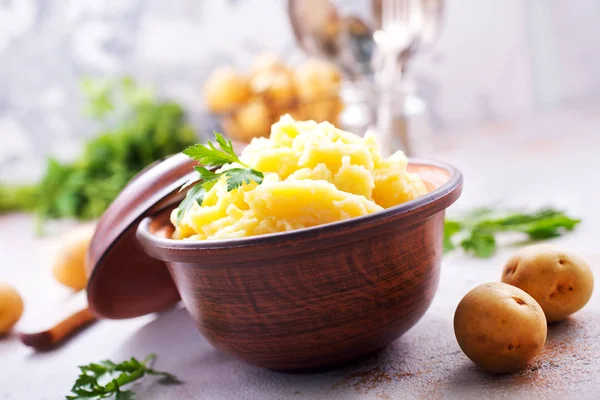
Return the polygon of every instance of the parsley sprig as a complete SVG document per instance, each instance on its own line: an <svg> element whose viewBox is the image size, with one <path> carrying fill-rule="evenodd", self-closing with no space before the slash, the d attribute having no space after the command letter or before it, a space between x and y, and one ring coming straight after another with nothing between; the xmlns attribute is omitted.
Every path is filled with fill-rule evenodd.
<svg viewBox="0 0 600 400"><path fill-rule="evenodd" d="M464 251L481 258L488 258L494 255L497 247L496 235L507 232L523 233L531 240L542 240L560 236L568 231L572 231L581 221L567 215L562 211L551 208L545 208L532 212L501 212L486 208L480 208L475 210L461 219L446 219L444 229L444 252L452 251L458 246L462 247Z"/></svg>
<svg viewBox="0 0 600 400"><path fill-rule="evenodd" d="M64 162L52 157L48 158L43 177L37 184L0 184L0 213L22 211L36 213L38 218L38 232L42 234L43 222L49 219L70 218L81 220L98 219L130 180L150 164L176 153L197 142L196 134L188 123L185 110L180 104L156 97L153 90L136 82L129 77L103 78L83 79L81 83L86 115L97 123L98 134L85 143L81 155L71 162ZM5 167L0 156L0 171ZM0 147L5 146L2 138Z"/></svg>
<svg viewBox="0 0 600 400"><path fill-rule="evenodd" d="M199 165L194 167L197 174L182 186L181 190L195 184L191 189L189 189L184 200L180 203L177 214L177 223L178 225L186 212L196 203L201 206L206 194L222 177L226 177L227 192L237 189L245 183L248 184L253 181L258 184L262 183L264 177L263 173L251 168L242 162L235 153L232 142L215 131L215 137L217 145L210 141L206 145L198 144L189 147L182 152L194 160L198 161ZM243 168L233 168L220 172L213 172L226 164L238 164Z"/></svg>
<svg viewBox="0 0 600 400"><path fill-rule="evenodd" d="M122 390L122 387L141 378L145 375L152 375L161 376L160 384L177 384L181 383L175 376L169 373L154 370L150 367L157 356L151 354L141 362L135 358L116 364L109 360L105 360L98 363L92 363L79 367L81 372L71 390L71 394L66 396L66 400L95 400L104 399L115 395L115 400L130 400L134 399L135 392L128 390Z"/></svg>

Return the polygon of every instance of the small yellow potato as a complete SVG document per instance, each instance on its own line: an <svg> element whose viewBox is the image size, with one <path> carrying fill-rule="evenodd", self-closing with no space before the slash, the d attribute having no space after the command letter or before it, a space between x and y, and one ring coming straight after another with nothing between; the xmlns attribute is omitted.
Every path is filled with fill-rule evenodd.
<svg viewBox="0 0 600 400"><path fill-rule="evenodd" d="M6 283L0 282L0 336L8 333L21 317L23 312L24 306L23 301L20 295L13 287Z"/></svg>
<svg viewBox="0 0 600 400"><path fill-rule="evenodd" d="M238 110L234 117L234 121L230 121L229 125L225 125L226 128L234 129L231 133L228 131L231 137L241 141L248 142L254 137L269 136L271 124L272 123L270 111L264 102L260 98L256 98L243 106Z"/></svg>
<svg viewBox="0 0 600 400"><path fill-rule="evenodd" d="M269 53L265 53L256 57L253 62L251 69L251 74L253 78L256 74L261 74L265 72L276 71L290 71L289 67L281 60L281 58L274 54Z"/></svg>
<svg viewBox="0 0 600 400"><path fill-rule="evenodd" d="M532 297L519 288L500 282L493 282L478 286L465 295L457 307L454 318L454 330L459 345L463 352L476 364L486 371L492 373L510 373L518 370L540 353L545 343L547 334L547 324L542 308Z"/></svg>
<svg viewBox="0 0 600 400"><path fill-rule="evenodd" d="M323 99L338 95L340 91L342 78L340 71L333 64L320 60L312 59L306 61L297 68L296 75L297 90L301 102L305 102Z"/></svg>
<svg viewBox="0 0 600 400"><path fill-rule="evenodd" d="M284 70L269 70L257 74L252 78L250 83L253 93L261 95L267 104L272 108L284 108L290 106L296 100L296 92L294 78L291 74Z"/></svg>
<svg viewBox="0 0 600 400"><path fill-rule="evenodd" d="M588 264L582 259L570 251L548 244L528 246L517 253L507 261L502 276L502 281L506 283L520 288L533 297L541 306L549 323L563 320L583 307L591 298L594 282L593 274Z"/></svg>
<svg viewBox="0 0 600 400"><path fill-rule="evenodd" d="M87 284L87 278L85 270L86 256L95 229L95 225L86 225L72 230L61 239L61 248L56 258L52 269L52 273L55 279L62 284L75 290L81 290L85 288Z"/></svg>
<svg viewBox="0 0 600 400"><path fill-rule="evenodd" d="M338 96L325 98L308 102L300 105L301 112L308 118L320 122L328 121L334 125L338 125L339 121L339 117L344 108L344 104Z"/></svg>
<svg viewBox="0 0 600 400"><path fill-rule="evenodd" d="M214 71L208 79L204 89L205 100L210 110L218 113L227 111L235 108L244 103L249 99L251 94L248 79L242 75L238 73L231 67L223 67Z"/></svg>

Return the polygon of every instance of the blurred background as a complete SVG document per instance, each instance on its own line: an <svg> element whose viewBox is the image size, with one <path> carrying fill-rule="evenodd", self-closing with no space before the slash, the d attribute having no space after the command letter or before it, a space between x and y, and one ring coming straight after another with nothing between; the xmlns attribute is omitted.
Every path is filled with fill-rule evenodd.
<svg viewBox="0 0 600 400"><path fill-rule="evenodd" d="M98 125L82 114L83 101L79 83L82 76L132 76L137 82L154 86L159 94L181 104L198 137L203 137L215 127L215 117L208 112L203 89L210 74L222 65L233 65L241 71L248 70L258 55L267 51L275 54L291 66L297 66L306 56L294 38L287 13L287 2L282 0L119 0L0 0L0 181L33 181L39 179L46 167L45 157L50 155L62 160L72 160L80 154L85 140L99 133ZM486 123L518 119L535 112L591 102L600 97L600 28L597 22L600 11L600 2L593 0L449 0L444 3L443 27L432 48L415 56L409 72L418 94L427 106L427 121L434 136L459 135L462 130Z"/></svg>
<svg viewBox="0 0 600 400"><path fill-rule="evenodd" d="M530 218L570 229L583 220L576 233L561 241L600 264L597 248L600 192L594 183L600 145L600 0L17 0L0 0L0 276L23 293L27 311L17 330L25 332L60 321L52 311L67 312L66 302L86 308L86 297L70 297L87 286L86 255L98 219L132 178L152 163L209 138L214 129L242 142L269 134L269 126L286 112L298 119L326 120L358 134L374 128L386 153L401 148L409 155L442 160L456 166L465 176L465 187L458 206L477 215L480 206L519 211L548 205L561 215L536 213ZM76 366L108 356L126 338L125 354L154 342L140 328L152 318L104 323L63 352L31 354L13 340L0 341L6 383L0 389L28 391L35 386L47 397L71 385ZM452 356L459 352L440 337L452 338L449 307L464 294L463 289L498 273L484 260L455 259L455 265L442 269L442 292L424 329L415 335L427 361L433 353ZM573 359L571 347L561 344L552 348L570 361L544 364L540 372L518 377L519 385L553 390L594 381L584 357ZM179 349L185 353L171 352L172 365L190 366L188 382L208 396L214 370L180 362L198 356L189 352L186 333L171 326L170 317L148 329L163 343L172 342L173 332L183 334ZM582 344L576 354L592 353L595 324L564 324ZM496 238L482 235L459 246L495 251ZM447 382L459 388L477 379L451 371ZM226 378L229 372L214 384L248 388ZM445 379L421 386L444 391ZM504 257L514 250L512 242L497 257ZM125 274L124 281L136 285L133 276ZM14 392L11 398L33 398ZM181 387L187 397L195 389ZM597 321L595 310L585 318ZM401 5L393 11L382 4ZM562 215L563 209L576 219Z"/></svg>

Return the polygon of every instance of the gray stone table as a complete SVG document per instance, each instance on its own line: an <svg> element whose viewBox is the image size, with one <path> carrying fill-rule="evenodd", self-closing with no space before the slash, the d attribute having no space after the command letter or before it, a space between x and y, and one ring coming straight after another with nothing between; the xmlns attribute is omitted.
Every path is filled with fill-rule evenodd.
<svg viewBox="0 0 600 400"><path fill-rule="evenodd" d="M151 378L133 386L140 399L452 399L456 398L501 399L600 399L600 290L596 290L587 307L563 323L550 327L548 342L541 356L521 372L509 376L493 377L480 372L460 351L453 334L452 319L455 307L465 293L478 284L498 279L504 262L516 248L508 242L494 258L487 260L474 259L458 253L444 257L439 290L431 307L415 327L377 356L352 366L316 374L291 374L277 373L245 365L213 349L195 330L184 309L178 308L165 313L124 321L100 321L58 349L44 353L35 353L25 347L13 336L0 341L0 399L22 400L37 399L59 399L67 392L77 373L76 365L107 358L118 360L133 356L143 357L152 351L158 354L156 367L173 372L186 382L180 386L160 386ZM471 131L443 135L426 154L456 164L465 174L465 193L450 213L478 205L539 206L549 204L564 208L584 220L576 232L554 241L578 252L592 264L596 277L600 277L600 194L598 175L600 168L600 107L592 107L543 115L516 123L487 126ZM56 238L34 238L32 218L22 215L0 216L0 280L8 280L17 286L26 300L26 313L17 328L31 329L53 320L82 301L55 283L50 276L49 267L56 245Z"/></svg>

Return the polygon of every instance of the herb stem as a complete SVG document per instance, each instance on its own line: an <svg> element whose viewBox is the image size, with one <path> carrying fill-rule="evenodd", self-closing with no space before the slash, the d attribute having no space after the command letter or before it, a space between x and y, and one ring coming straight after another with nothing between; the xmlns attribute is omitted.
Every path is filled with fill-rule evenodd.
<svg viewBox="0 0 600 400"><path fill-rule="evenodd" d="M156 354L155 353L151 353L143 360L143 364L147 367L152 366L156 358Z"/></svg>
<svg viewBox="0 0 600 400"><path fill-rule="evenodd" d="M130 373L122 373L115 379L106 384L105 388L109 392L113 392L118 391L120 387L135 381L139 379L144 376L146 370L142 368L134 371Z"/></svg>

